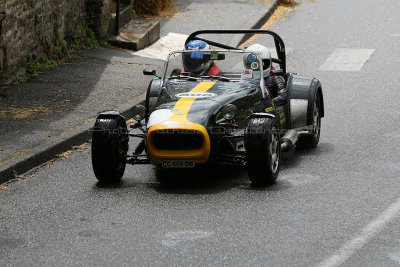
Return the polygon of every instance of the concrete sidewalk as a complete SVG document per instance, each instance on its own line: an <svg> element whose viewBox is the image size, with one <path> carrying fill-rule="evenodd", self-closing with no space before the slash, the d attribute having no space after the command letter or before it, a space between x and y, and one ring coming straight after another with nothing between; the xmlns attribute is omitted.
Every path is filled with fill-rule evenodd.
<svg viewBox="0 0 400 267"><path fill-rule="evenodd" d="M53 158L58 154L84 142L91 137L90 129L93 125L98 113L104 110L115 109L123 112L128 118L130 107L144 100L144 94L151 78L142 75L142 69L147 68L153 68L160 72L163 66L163 60L144 57L127 50L108 48L100 48L79 52L80 57L53 69L47 70L42 74L25 82L6 86L0 89L0 183L12 179L16 173L20 174ZM212 29L257 28L266 21L275 8L275 1L268 2L255 0L188 1L176 0L175 4L181 11L169 18L161 18L161 35L166 36L169 32L185 34L201 29ZM242 37L222 36L220 40L233 45L239 45ZM184 45L179 43L180 49Z"/></svg>

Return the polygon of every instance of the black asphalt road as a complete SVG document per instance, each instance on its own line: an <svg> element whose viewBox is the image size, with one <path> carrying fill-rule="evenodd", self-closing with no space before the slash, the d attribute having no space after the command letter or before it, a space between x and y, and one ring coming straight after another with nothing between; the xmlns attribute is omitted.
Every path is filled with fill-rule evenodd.
<svg viewBox="0 0 400 267"><path fill-rule="evenodd" d="M266 189L251 189L245 169L235 168L221 168L172 178L168 183L158 183L152 165L128 167L122 183L109 188L97 184L91 169L90 152L73 152L70 158L57 160L25 175L26 179L10 184L7 189L0 191L0 265L54 265L118 265L163 265L308 266L312 265L331 266L342 264L346 266L398 266L400 262L400 200L400 155L399 151L400 125L399 91L400 87L400 18L398 14L400 3L396 0L379 1L371 0L318 0L304 2L273 30L283 35L287 47L294 48L288 57L289 70L321 79L324 91L326 119L324 117L320 145L314 150L296 150L284 155L282 171L276 185ZM320 67L336 48L368 48L376 51L360 71L351 72L331 71L319 71Z"/></svg>

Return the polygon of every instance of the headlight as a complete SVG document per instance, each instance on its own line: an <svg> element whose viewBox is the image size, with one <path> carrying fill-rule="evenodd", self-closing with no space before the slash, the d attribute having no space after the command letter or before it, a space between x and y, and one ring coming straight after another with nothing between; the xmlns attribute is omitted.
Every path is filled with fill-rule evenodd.
<svg viewBox="0 0 400 267"><path fill-rule="evenodd" d="M146 110L144 106L142 105L137 105L132 108L132 115L134 120L139 121L143 120L145 116L146 112Z"/></svg>
<svg viewBox="0 0 400 267"><path fill-rule="evenodd" d="M221 115L227 120L231 120L235 117L237 112L237 108L233 105L232 104L228 104L223 107L221 111Z"/></svg>

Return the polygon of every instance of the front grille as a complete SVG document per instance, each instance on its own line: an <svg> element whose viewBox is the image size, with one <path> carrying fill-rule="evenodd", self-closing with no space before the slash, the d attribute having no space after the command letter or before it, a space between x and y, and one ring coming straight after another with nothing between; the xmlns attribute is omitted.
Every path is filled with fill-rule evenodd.
<svg viewBox="0 0 400 267"><path fill-rule="evenodd" d="M152 138L152 142L155 148L161 150L192 150L199 149L203 146L204 142L204 138L202 133L198 131L192 130L160 130L153 134Z"/></svg>

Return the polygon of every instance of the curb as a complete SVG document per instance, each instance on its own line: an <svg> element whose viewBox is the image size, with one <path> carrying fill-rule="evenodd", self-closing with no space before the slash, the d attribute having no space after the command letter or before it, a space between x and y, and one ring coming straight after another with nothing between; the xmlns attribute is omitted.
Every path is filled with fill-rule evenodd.
<svg viewBox="0 0 400 267"><path fill-rule="evenodd" d="M89 122L89 123L79 126L72 131L56 138L31 150L30 152L25 155L9 161L0 166L0 184L16 178L14 176L14 171L21 174L54 158L56 155L72 148L72 146L79 145L87 141L91 136L91 130L93 127L94 122ZM145 101L145 93L138 96L134 99L118 108L118 109L125 118L129 118L133 106Z"/></svg>
<svg viewBox="0 0 400 267"><path fill-rule="evenodd" d="M265 24L275 11L279 5L277 0L275 0L274 3L268 11L267 13L266 13L260 18L251 19L247 24L252 25L254 25L249 28L252 29L258 29ZM231 41L228 43L232 46L237 47L239 46L249 39L252 35L253 34L246 34L243 36L237 36L233 37Z"/></svg>

